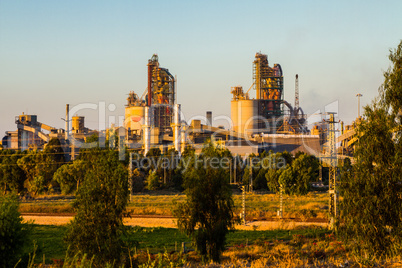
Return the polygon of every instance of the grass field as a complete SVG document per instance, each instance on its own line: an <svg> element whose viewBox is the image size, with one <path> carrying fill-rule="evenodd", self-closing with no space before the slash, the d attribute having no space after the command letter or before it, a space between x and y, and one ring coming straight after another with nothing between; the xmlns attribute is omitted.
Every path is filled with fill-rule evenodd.
<svg viewBox="0 0 402 268"><path fill-rule="evenodd" d="M291 218L304 216L309 217L326 218L328 207L328 194L321 192L311 192L305 196L284 196L284 217ZM161 194L151 193L149 194L136 194L131 196L131 201L128 206L127 210L135 215L172 215L172 210L175 202L183 202L186 196L182 194ZM279 195L264 192L262 193L248 193L246 197L246 213L248 220L270 218L274 217L279 209L280 202ZM34 200L22 202L20 206L20 212L25 213L31 212L42 213L73 213L72 203L72 199L64 199L61 196L60 199L54 200ZM241 212L242 198L242 194L234 194L234 201L237 215Z"/></svg>
<svg viewBox="0 0 402 268"><path fill-rule="evenodd" d="M221 264L214 264L208 267L313 267L402 267L402 259L400 255L390 258L376 259L355 252L351 246L340 241L327 229L315 227L290 230L250 231L233 231L227 237L227 246L222 255ZM133 227L129 231L129 240L138 242L131 247L131 254L132 260L142 267L184 267L199 267L201 260L200 256L190 249L194 249L191 243L185 244L190 251L182 255L181 242L191 242L188 238L176 229L170 228L155 228ZM30 241L35 240L37 246L35 264L54 264L47 267L59 267L65 257L66 246L63 242L62 238L66 230L66 226L59 226L33 225ZM33 251L32 241L26 250Z"/></svg>
<svg viewBox="0 0 402 268"><path fill-rule="evenodd" d="M189 238L176 229L172 228L163 228L159 227L155 228L136 227L128 228L128 240L138 242L132 250L140 252L148 251L153 254L166 252L181 251L182 246L182 242L191 242ZM63 237L68 227L65 226L33 225L32 233L29 239L31 241L26 251L33 252L33 240L38 247L36 251L35 263L43 263L44 258L46 263L52 263L56 260L65 259L65 252L67 248L63 241ZM307 237L316 238L324 237L329 231L323 228L313 228L315 227L293 230L249 231L236 230L230 233L227 237L227 248L244 247L267 242L282 241L290 241L296 235L302 235ZM194 248L190 243L186 243L188 248Z"/></svg>

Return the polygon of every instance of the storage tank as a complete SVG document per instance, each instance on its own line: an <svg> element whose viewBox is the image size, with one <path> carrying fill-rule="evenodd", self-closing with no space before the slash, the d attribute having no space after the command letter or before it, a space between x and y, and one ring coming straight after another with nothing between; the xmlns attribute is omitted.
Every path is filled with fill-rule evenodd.
<svg viewBox="0 0 402 268"><path fill-rule="evenodd" d="M84 131L84 121L85 117L83 116L77 116L77 115L72 117L72 133L83 133Z"/></svg>
<svg viewBox="0 0 402 268"><path fill-rule="evenodd" d="M252 134L257 132L257 123L256 118L258 114L258 100L252 99L247 99L243 100L231 101L231 118L233 126L232 127L233 131L244 134Z"/></svg>
<svg viewBox="0 0 402 268"><path fill-rule="evenodd" d="M131 107L126 107L125 110L125 127L127 130L130 129L131 133L139 135L141 131L142 127L144 123L145 107L143 106L133 106Z"/></svg>

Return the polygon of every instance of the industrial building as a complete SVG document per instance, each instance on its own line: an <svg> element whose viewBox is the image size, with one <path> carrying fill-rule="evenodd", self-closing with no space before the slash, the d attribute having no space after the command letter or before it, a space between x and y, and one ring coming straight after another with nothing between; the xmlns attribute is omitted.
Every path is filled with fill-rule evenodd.
<svg viewBox="0 0 402 268"><path fill-rule="evenodd" d="M212 125L213 120L212 111L206 111L205 126L199 119L188 123L181 119L181 105L177 104L176 79L167 68L160 67L158 55L154 54L148 61L147 68L148 77L146 91L130 91L128 95L125 109L124 130L124 138L127 148L146 154L153 147L157 147L164 151L174 147L180 153L188 143L199 151L206 139L212 138L236 154L243 155L260 152L265 150L297 152L319 153L324 138L321 126L314 127L310 133L306 125L306 117L302 109L299 105L298 76L295 81L295 102L294 107L284 99L284 76L280 64L269 65L268 56L261 53L256 53L253 63L253 82L250 88L245 92L241 86L232 87L231 114L232 126L228 129ZM72 154L72 159L78 151L77 145L70 140L84 141L95 132L85 127L85 117L76 115L69 117L69 104L66 108L66 129L57 129L37 121L37 115L21 115L16 118L17 131L8 131L2 141L3 148L7 148L24 150L31 149L40 149L53 137L59 138L65 145L65 151ZM255 89L255 98L250 97L250 89ZM105 135L112 132L106 130Z"/></svg>
<svg viewBox="0 0 402 268"><path fill-rule="evenodd" d="M17 126L17 130L13 131L7 131L5 136L2 139L2 145L3 149L22 150L20 151L31 150L42 150L52 138L58 138L66 154L66 159L74 158L78 151L70 141L71 137L76 141L85 142L86 138L97 132L93 131L85 127L85 117L76 115L69 119L69 106L67 103L66 108L66 129L70 129L70 121L71 123L71 130L67 132L63 128L58 129L38 121L37 115L27 115L23 113L15 118L15 122Z"/></svg>
<svg viewBox="0 0 402 268"><path fill-rule="evenodd" d="M284 93L283 73L280 64L276 64L272 67L269 66L267 54L256 53L253 65L253 84L246 93L241 86L232 87L231 92L233 96L231 103L231 117L233 124L232 128L235 132L250 136L259 133L275 133L296 134L301 133L306 134L308 131L304 124L306 119L302 109L298 106L298 94L296 92L297 101L295 107L293 107L283 99ZM254 87L256 94L256 98L252 100L249 96L249 90ZM298 81L296 79L296 89L298 93Z"/></svg>
<svg viewBox="0 0 402 268"><path fill-rule="evenodd" d="M53 137L58 137L65 132L52 127L38 121L37 115L27 115L22 112L22 115L16 116L15 121L17 127L17 131L7 131L5 135L2 140L2 144L3 148L8 149L14 149L22 151L32 149L42 149L45 144Z"/></svg>

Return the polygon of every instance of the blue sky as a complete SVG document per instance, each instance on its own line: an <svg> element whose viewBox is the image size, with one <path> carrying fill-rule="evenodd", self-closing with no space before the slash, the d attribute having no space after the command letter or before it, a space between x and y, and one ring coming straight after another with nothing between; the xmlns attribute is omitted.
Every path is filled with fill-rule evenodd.
<svg viewBox="0 0 402 268"><path fill-rule="evenodd" d="M260 51L268 55L270 65L281 63L285 80L285 100L294 103L294 76L299 73L300 105L308 115L332 102L339 101L339 119L349 123L357 116L357 104L356 93L362 93L361 105L369 104L377 94L377 90L383 80L382 72L389 67L388 55L391 48L395 48L402 38L402 1L163 1L0 1L0 137L7 130L15 130L14 117L22 113L37 114L39 121L57 127L64 127L65 104L98 103L115 104L117 108L107 116L124 115L127 94L131 89L141 96L147 85L147 60L155 53L159 54L159 63L177 77L178 103L181 103L186 118L196 115L205 115L205 111L212 110L214 116L230 114L231 86L241 85L247 90L252 83L252 63L255 53ZM98 117L96 112L85 112L86 124L91 128L98 128Z"/></svg>

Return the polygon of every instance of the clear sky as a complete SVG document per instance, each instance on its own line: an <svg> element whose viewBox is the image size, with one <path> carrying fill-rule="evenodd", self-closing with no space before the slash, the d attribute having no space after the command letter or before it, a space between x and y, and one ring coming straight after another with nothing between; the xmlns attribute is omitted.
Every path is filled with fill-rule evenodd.
<svg viewBox="0 0 402 268"><path fill-rule="evenodd" d="M282 66L285 82L285 99L294 104L294 76L299 73L300 105L308 115L335 101L339 101L339 118L349 124L357 115L357 93L363 94L362 105L372 102L383 79L383 71L389 67L388 50L396 47L402 38L402 1L201 1L34 1L0 0L0 139L6 130L15 130L14 117L24 112L38 115L38 120L51 126L64 128L65 104L99 103L114 104L118 108L106 116L124 115L127 94L131 89L141 96L147 85L147 61L154 53L158 53L160 65L178 77L178 101L182 107L187 119L194 115L204 115L207 110L213 111L213 115L230 115L231 86L242 85L246 90L252 85L252 63L256 52L267 53L270 65L278 62ZM98 128L98 117L96 112L84 113L87 127Z"/></svg>

